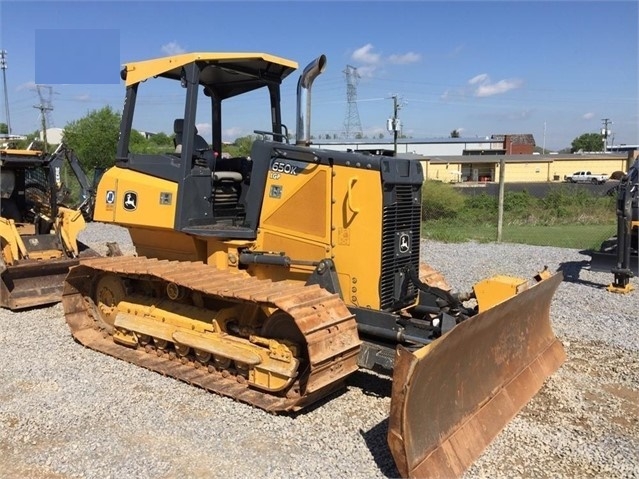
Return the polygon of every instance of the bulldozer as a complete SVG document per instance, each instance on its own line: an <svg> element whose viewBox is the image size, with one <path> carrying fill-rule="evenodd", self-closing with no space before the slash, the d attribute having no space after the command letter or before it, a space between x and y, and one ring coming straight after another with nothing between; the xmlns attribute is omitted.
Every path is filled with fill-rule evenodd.
<svg viewBox="0 0 639 479"><path fill-rule="evenodd" d="M87 259L69 270L62 298L66 321L75 340L89 348L273 413L299 411L345 389L347 378L361 368L379 371L393 379L387 443L402 477L460 476L565 360L565 351L551 328L550 304L563 275L543 269L527 279L500 275L480 281L470 291L455 292L439 272L420 262L421 190L425 179L420 162L411 159L313 148L310 132L312 82L326 69L326 56L321 55L304 67L297 83L295 141L282 121L280 84L299 67L295 61L264 53L226 53L194 52L124 64L120 75L127 87L115 164L104 172L97 188L94 221L121 225L129 231L138 256ZM132 153L129 142L139 93L161 79L183 95L184 114L173 120L175 149L161 154ZM222 117L229 99L248 94L263 99L271 124L257 131L249 157L222 157ZM198 134L196 109L201 106L211 117L212 143Z"/></svg>
<svg viewBox="0 0 639 479"><path fill-rule="evenodd" d="M13 310L17 310L55 303L61 301L64 281L70 266L77 264L81 257L97 256L96 252L77 239L79 234L85 228L86 220L92 217L93 196L89 182L76 156L63 143L51 154L33 149L0 149L1 196L0 201L0 252L0 306ZM73 174L75 179L64 181L68 173Z"/></svg>
<svg viewBox="0 0 639 479"><path fill-rule="evenodd" d="M616 199L617 234L603 242L598 250L587 252L591 256L590 271L607 272L613 272L613 280L606 289L610 292L624 294L629 293L635 289L630 283L630 279L639 275L639 160L637 158L620 180L613 193Z"/></svg>

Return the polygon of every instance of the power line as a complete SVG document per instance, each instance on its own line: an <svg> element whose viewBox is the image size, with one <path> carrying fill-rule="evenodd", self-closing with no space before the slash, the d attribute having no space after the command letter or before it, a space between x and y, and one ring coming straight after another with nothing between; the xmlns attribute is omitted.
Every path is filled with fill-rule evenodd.
<svg viewBox="0 0 639 479"><path fill-rule="evenodd" d="M357 138L362 136L362 128L357 105L357 86L360 76L357 71L357 68L350 65L347 65L344 71L346 77L347 91L347 110L344 122L344 136L346 139L353 138Z"/></svg>
<svg viewBox="0 0 639 479"><path fill-rule="evenodd" d="M6 78L7 60L6 61L7 51L5 50L0 50L0 67L2 70L3 77L4 95L5 112L7 128L7 133L11 135L11 124L10 119L9 106L7 86Z"/></svg>

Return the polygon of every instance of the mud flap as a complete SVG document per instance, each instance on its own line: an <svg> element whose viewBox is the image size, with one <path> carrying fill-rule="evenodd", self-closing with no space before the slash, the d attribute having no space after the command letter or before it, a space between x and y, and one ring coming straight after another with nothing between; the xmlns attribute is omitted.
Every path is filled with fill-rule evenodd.
<svg viewBox="0 0 639 479"><path fill-rule="evenodd" d="M555 337L550 324L550 305L555 292L563 277L562 273L557 273L515 296L458 325L439 339L413 353L400 346L396 353L389 424L388 443L401 477L460 477L506 425L540 389L547 377L554 373L566 359L562 343Z"/></svg>

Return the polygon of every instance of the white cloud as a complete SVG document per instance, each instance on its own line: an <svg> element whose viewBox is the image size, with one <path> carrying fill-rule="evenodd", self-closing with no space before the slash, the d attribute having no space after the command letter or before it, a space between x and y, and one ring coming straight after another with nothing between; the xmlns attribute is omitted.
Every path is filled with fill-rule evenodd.
<svg viewBox="0 0 639 479"><path fill-rule="evenodd" d="M16 87L16 91L31 90L36 90L36 84L34 81L31 81L21 84Z"/></svg>
<svg viewBox="0 0 639 479"><path fill-rule="evenodd" d="M472 85L480 83L480 84L490 80L488 74L483 73L485 74L480 74L474 77L467 82Z"/></svg>
<svg viewBox="0 0 639 479"><path fill-rule="evenodd" d="M245 130L243 128L237 127L230 127L232 128L224 129L222 133L223 139L225 141L232 141L239 137L244 136L246 135Z"/></svg>
<svg viewBox="0 0 639 479"><path fill-rule="evenodd" d="M421 55L417 53L413 52L409 52L402 54L396 54L390 55L388 59L390 63L397 64L404 64L415 63L421 60Z"/></svg>
<svg viewBox="0 0 639 479"><path fill-rule="evenodd" d="M585 120L591 120L596 115L592 112L587 112L581 117Z"/></svg>
<svg viewBox="0 0 639 479"><path fill-rule="evenodd" d="M168 55L175 55L185 53L185 49L178 44L177 42L173 41L166 44L161 47L162 52Z"/></svg>
<svg viewBox="0 0 639 479"><path fill-rule="evenodd" d="M74 100L83 102L87 102L91 99L89 94L81 94L74 97L73 98Z"/></svg>
<svg viewBox="0 0 639 479"><path fill-rule="evenodd" d="M471 78L468 82L471 85L476 86L473 93L477 97L486 97L500 94L519 88L523 85L523 80L515 78L499 80L498 82L492 83L488 74L484 73Z"/></svg>
<svg viewBox="0 0 639 479"><path fill-rule="evenodd" d="M209 138L212 132L212 125L209 123L196 123L196 127L200 136L205 136L203 137L209 136Z"/></svg>
<svg viewBox="0 0 639 479"><path fill-rule="evenodd" d="M369 65L371 66L362 66L357 68L357 73L358 73L360 77L367 78L371 78L374 74L377 69L377 66L373 65Z"/></svg>
<svg viewBox="0 0 639 479"><path fill-rule="evenodd" d="M400 65L403 64L415 63L421 60L421 54L414 52L408 52L401 54L393 54L387 57L375 51L373 44L369 43L355 50L351 55L351 59L357 66L357 71L360 76L364 78L370 78L387 63Z"/></svg>
<svg viewBox="0 0 639 479"><path fill-rule="evenodd" d="M354 51L351 57L354 61L366 64L373 65L380 63L380 55L372 52L373 48L373 45L369 43L359 48Z"/></svg>

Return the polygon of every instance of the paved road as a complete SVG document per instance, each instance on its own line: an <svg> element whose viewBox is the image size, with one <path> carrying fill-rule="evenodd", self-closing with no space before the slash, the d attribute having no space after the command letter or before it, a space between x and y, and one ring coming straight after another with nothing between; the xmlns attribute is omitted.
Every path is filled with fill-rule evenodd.
<svg viewBox="0 0 639 479"><path fill-rule="evenodd" d="M505 183L505 191L521 191L525 190L535 197L544 197L548 192L560 189L564 189L568 191L577 190L585 190L590 192L594 195L605 195L607 191L616 186L619 182L615 180L611 180L602 185L584 184L575 184L559 182L552 183L548 182ZM495 182L489 183L464 183L453 186L459 191L468 195L479 195L483 193L491 195L497 196L499 191L499 184Z"/></svg>

